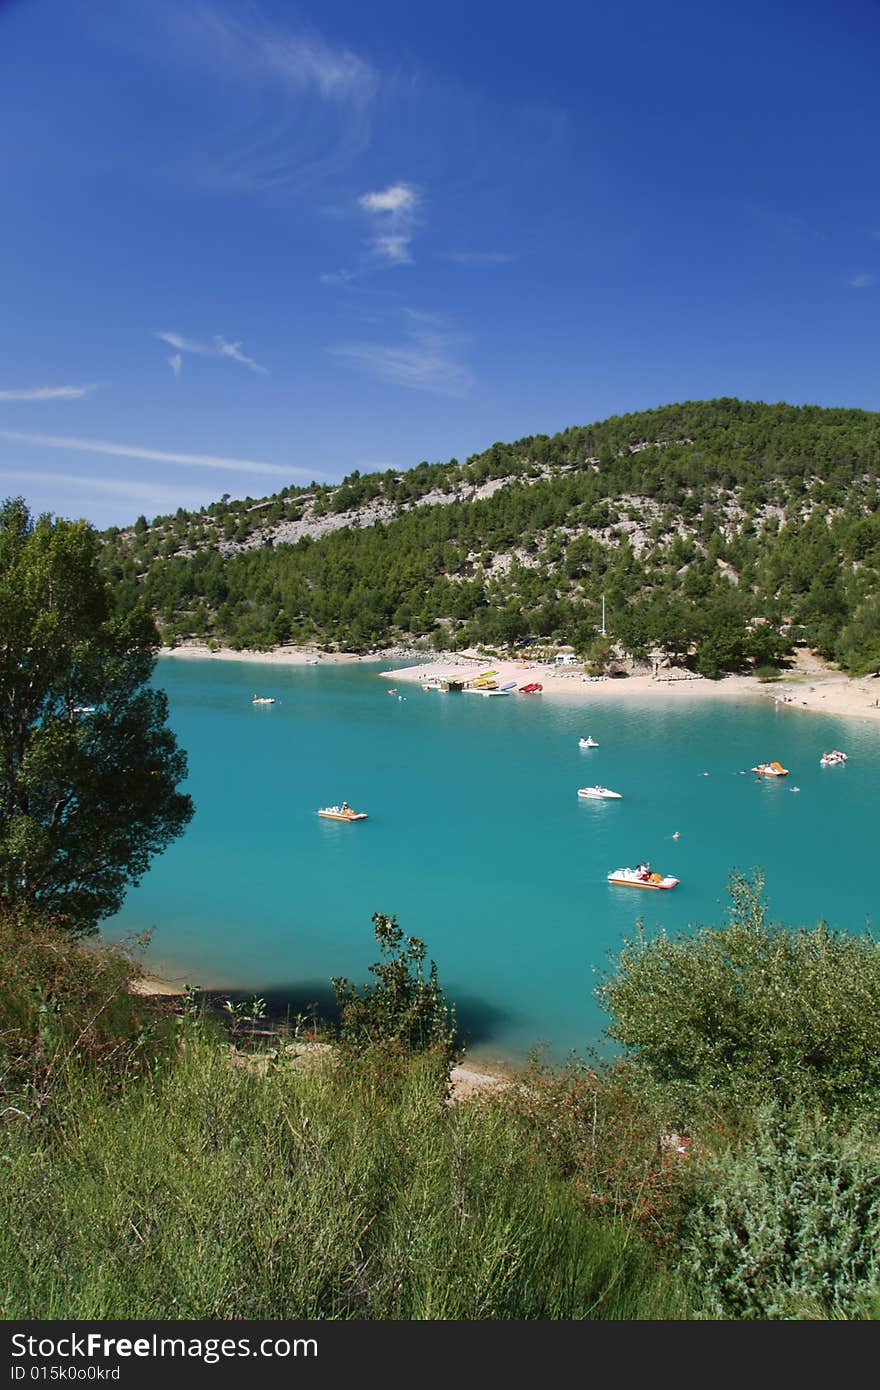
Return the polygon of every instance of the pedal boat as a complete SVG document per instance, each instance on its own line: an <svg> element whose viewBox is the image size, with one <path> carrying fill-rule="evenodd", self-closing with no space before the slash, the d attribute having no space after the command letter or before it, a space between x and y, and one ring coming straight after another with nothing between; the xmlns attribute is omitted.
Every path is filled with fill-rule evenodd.
<svg viewBox="0 0 880 1390"><path fill-rule="evenodd" d="M649 864L640 864L635 869L629 867L617 869L606 876L609 883L621 886L636 886L642 888L661 890L672 889L681 882L677 877L652 871Z"/></svg>

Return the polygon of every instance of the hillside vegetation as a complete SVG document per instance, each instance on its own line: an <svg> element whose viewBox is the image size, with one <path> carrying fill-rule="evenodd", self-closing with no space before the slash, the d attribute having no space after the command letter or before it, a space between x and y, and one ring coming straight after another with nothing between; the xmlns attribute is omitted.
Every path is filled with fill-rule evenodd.
<svg viewBox="0 0 880 1390"><path fill-rule="evenodd" d="M875 1319L880 1305L880 1211L877 1101L880 950L872 938L839 936L822 925L793 932L765 918L760 882L733 876L729 924L628 942L601 992L623 1052L612 1062L531 1068L491 1092L454 1103L449 1089L453 1014L417 939L404 937L393 918L373 917L381 954L371 987L335 981L340 1017L316 1047L308 1019L268 1025L259 1000L226 1006L226 1027L189 992L176 1005L129 991L138 968L121 952L84 947L67 932L0 913L0 1166L0 1317L12 1318L577 1319Z"/></svg>
<svg viewBox="0 0 880 1390"><path fill-rule="evenodd" d="M527 635L570 644L583 656L605 657L596 629L605 595L608 633L618 650L642 659L658 648L672 660L688 660L705 674L774 663L795 639L807 641L857 675L880 666L880 413L721 399L672 405L492 447L467 459L363 475L355 471L337 485L286 489L268 498L219 501L195 514L183 511L106 533L105 562L123 612L144 598L170 643L188 635L251 649L300 640L362 651L401 640L454 649L476 644L508 646Z"/></svg>

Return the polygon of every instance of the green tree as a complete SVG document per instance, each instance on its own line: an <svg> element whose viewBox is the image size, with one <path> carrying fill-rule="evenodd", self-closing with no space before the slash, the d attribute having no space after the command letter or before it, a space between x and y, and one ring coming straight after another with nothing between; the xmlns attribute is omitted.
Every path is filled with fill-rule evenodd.
<svg viewBox="0 0 880 1390"><path fill-rule="evenodd" d="M837 650L844 665L855 675L863 675L880 670L880 596L874 595L858 607L852 619L841 632Z"/></svg>
<svg viewBox="0 0 880 1390"><path fill-rule="evenodd" d="M154 622L138 607L123 618L114 615L111 589L99 570L99 540L88 523L54 520L47 514L34 521L21 498L5 501L0 512L0 906L23 908L77 932L94 931L99 920L119 909L127 886L138 881L154 856L185 828L193 813L192 799L176 789L186 773L186 760L167 724L167 697L149 685L159 639Z"/></svg>
<svg viewBox="0 0 880 1390"><path fill-rule="evenodd" d="M580 632L576 638L576 647L578 654L584 658L587 664L587 670L590 675L601 675L605 673L611 664L614 654L614 647L610 639L597 634L593 628L591 639L584 642L577 639L586 636L586 632Z"/></svg>
<svg viewBox="0 0 880 1390"><path fill-rule="evenodd" d="M372 919L382 959L368 968L378 979L377 985L357 987L342 976L332 980L340 1015L340 1030L343 1041L359 1046L390 1042L414 1052L438 1049L450 1060L454 1054L455 1010L447 1002L438 982L436 965L433 961L426 976L424 968L426 948L421 938L405 936L395 917L376 912Z"/></svg>
<svg viewBox="0 0 880 1390"><path fill-rule="evenodd" d="M752 1104L758 1099L790 1103L796 1100L828 1110L876 1107L880 1077L880 1040L875 1023L880 1012L880 946L870 937L833 932L823 922L812 928L791 928L766 920L762 880L734 873L729 881L732 904L729 923L721 928L707 926L669 938L664 932L650 940L642 930L619 954L616 972L600 986L597 994L614 1019L607 1033L631 1052L633 1063L648 1080L676 1099L685 1123L699 1104Z"/></svg>

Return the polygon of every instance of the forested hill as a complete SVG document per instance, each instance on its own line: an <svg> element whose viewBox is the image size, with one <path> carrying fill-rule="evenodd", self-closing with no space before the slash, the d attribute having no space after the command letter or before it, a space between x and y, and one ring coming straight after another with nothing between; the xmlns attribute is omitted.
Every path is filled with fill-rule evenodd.
<svg viewBox="0 0 880 1390"><path fill-rule="evenodd" d="M501 444L466 459L364 475L355 471L337 485L287 488L270 497L221 500L196 513L179 512L106 532L105 561L124 610L142 598L156 612L167 641L191 635L248 648L314 639L354 651L417 638L441 647L511 644L528 635L569 644L596 663L608 657L596 629L605 595L608 635L618 649L639 656L661 647L673 658L688 659L706 673L773 662L794 638L804 638L857 673L880 666L880 412L720 400L679 404Z"/></svg>

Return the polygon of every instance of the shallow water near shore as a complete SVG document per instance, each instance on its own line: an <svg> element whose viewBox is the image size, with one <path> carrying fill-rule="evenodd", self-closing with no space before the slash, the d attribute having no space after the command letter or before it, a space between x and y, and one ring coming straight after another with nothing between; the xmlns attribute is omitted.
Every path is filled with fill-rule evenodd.
<svg viewBox="0 0 880 1390"><path fill-rule="evenodd" d="M190 761L187 785L197 812L186 833L160 857L103 933L112 938L154 927L146 965L152 971L203 985L327 1004L334 974L365 981L377 951L370 917L377 911L396 914L403 931L422 937L467 1036L473 1061L522 1060L531 1047L544 1044L554 1061L600 1044L606 1018L592 997L595 985L641 915L648 930L724 921L730 869L764 868L771 912L786 921L865 931L878 908L874 868L880 744L875 728L805 713L747 697L667 707L609 699L589 706L536 696L486 700L403 685L389 697L384 663L310 667L159 659L155 682L169 694L171 724ZM642 859L682 880L671 892L609 886L607 872ZM345 824L319 819L317 807L344 800L370 814L366 822ZM622 793L620 801L578 799L578 787L598 782ZM757 779L748 768L775 758L791 771L785 779ZM849 752L847 767L820 768L819 755L834 746ZM597 738L599 748L579 750L579 735ZM253 692L275 697L272 705L252 706Z"/></svg>

